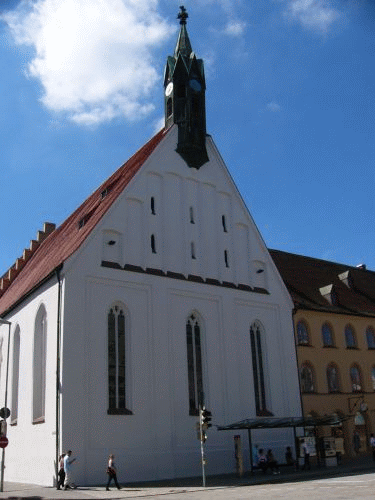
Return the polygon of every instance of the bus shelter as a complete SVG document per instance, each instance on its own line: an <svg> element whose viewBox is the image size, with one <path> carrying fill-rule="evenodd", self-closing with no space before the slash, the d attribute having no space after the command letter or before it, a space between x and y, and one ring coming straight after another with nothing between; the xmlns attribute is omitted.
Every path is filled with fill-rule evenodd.
<svg viewBox="0 0 375 500"><path fill-rule="evenodd" d="M253 472L253 460L252 431L256 429L292 428L294 435L295 456L298 457L297 449L296 448L297 438L296 429L299 428L303 429L308 428L313 428L315 432L318 427L339 425L351 416L342 417L336 414L319 417L315 417L311 416L307 417L286 417L282 418L268 417L251 419L247 419L227 425L217 427L218 431L248 430L249 448L250 456L251 472Z"/></svg>

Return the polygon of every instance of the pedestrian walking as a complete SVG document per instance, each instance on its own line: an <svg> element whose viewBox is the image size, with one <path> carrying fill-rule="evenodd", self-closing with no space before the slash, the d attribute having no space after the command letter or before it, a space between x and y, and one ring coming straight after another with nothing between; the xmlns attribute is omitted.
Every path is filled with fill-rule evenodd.
<svg viewBox="0 0 375 500"><path fill-rule="evenodd" d="M57 490L60 490L64 485L65 478L64 461L65 454L61 454L59 457L58 469L58 473Z"/></svg>
<svg viewBox="0 0 375 500"><path fill-rule="evenodd" d="M373 459L375 462L375 438L373 433L371 433L370 440L369 440L372 451Z"/></svg>
<svg viewBox="0 0 375 500"><path fill-rule="evenodd" d="M68 450L64 458L64 469L65 475L64 490L66 490L69 488L75 489L76 487L77 486L73 483L72 472L72 465L76 460L76 458L71 458L72 452L71 450Z"/></svg>
<svg viewBox="0 0 375 500"><path fill-rule="evenodd" d="M304 458L304 464L302 468L304 470L308 469L309 471L311 467L310 464L310 452L308 444L305 439L302 445L302 449Z"/></svg>
<svg viewBox="0 0 375 500"><path fill-rule="evenodd" d="M355 430L353 433L353 447L356 455L359 454L360 446L360 437L358 431Z"/></svg>
<svg viewBox="0 0 375 500"><path fill-rule="evenodd" d="M117 469L115 465L114 458L115 458L113 454L110 454L109 456L107 470L108 479L106 487L106 490L109 491L109 487L112 480L113 479L116 486L119 491L121 488L117 480Z"/></svg>

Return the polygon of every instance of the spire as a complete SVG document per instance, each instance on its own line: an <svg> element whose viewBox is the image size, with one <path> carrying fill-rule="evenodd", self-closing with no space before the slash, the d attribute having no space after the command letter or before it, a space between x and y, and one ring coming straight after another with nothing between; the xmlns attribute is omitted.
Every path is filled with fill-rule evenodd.
<svg viewBox="0 0 375 500"><path fill-rule="evenodd" d="M192 49L191 45L187 31L186 24L186 19L188 18L188 14L184 6L180 6L181 13L180 11L177 17L180 21L181 26L174 54L175 59L177 59L178 55L181 54L186 57L190 57L191 52L192 54Z"/></svg>
<svg viewBox="0 0 375 500"><path fill-rule="evenodd" d="M192 49L186 27L186 21L188 17L185 7L181 6L177 17L180 22L180 30L174 54L168 57L164 77L165 103L165 123L166 129L174 124L178 124L178 138L177 151L189 167L198 169L209 160L207 155L206 144L205 93L205 82L203 60L197 59Z"/></svg>

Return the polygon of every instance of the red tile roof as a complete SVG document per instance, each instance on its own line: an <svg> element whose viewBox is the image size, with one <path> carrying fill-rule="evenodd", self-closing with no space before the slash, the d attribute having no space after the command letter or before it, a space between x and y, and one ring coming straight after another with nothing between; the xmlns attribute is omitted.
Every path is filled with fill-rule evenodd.
<svg viewBox="0 0 375 500"><path fill-rule="evenodd" d="M375 317L375 272L361 268L275 250L269 250L272 257L291 295L297 309L307 309L335 313ZM333 284L334 300L332 304L322 295L320 289Z"/></svg>
<svg viewBox="0 0 375 500"><path fill-rule="evenodd" d="M163 129L152 138L108 179L92 194L83 202L81 206L44 240L0 298L0 316L4 314L18 303L50 275L79 248L105 214L142 166L166 134L167 130Z"/></svg>

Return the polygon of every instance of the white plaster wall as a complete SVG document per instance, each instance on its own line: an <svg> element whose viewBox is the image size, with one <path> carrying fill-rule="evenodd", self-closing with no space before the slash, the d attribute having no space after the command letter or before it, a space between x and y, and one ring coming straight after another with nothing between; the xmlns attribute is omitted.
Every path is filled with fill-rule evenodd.
<svg viewBox="0 0 375 500"><path fill-rule="evenodd" d="M5 481L25 482L52 485L54 474L55 442L56 360L57 304L58 288L54 277L50 282L42 287L25 302L22 307L12 312L6 319L12 322L10 350L7 406L11 408L12 381L13 335L18 325L20 329L20 345L18 415L17 425L10 425L10 417L8 421L8 435L9 443L5 453ZM36 315L41 305L45 307L47 314L46 403L45 422L40 424L33 424L32 395L34 327ZM1 326L0 331L4 338L3 361L1 369L1 400L5 402L6 354L6 344L8 336L8 326Z"/></svg>
<svg viewBox="0 0 375 500"><path fill-rule="evenodd" d="M72 449L76 458L75 473L77 484L104 483L106 459L110 452L116 455L122 481L147 480L200 474L200 451L195 429L196 418L188 415L186 344L185 325L188 314L196 310L202 322L206 401L216 424L225 424L255 416L249 336L250 324L257 319L264 325L271 411L278 417L301 415L292 321L292 302L257 230L212 141L208 140L209 162L198 171L188 168L176 152L177 128L173 128L78 251L64 265L64 298L62 315L61 450ZM42 290L16 314L21 328L21 366L26 368L26 375L20 375L20 385L26 392L19 404L20 424L12 430L19 444L11 456L22 466L6 468L12 480L52 484L55 436L54 431L56 330L57 290L57 285ZM107 315L110 305L118 300L126 306L130 328L130 405L134 415L107 415ZM48 319L47 403L48 412L46 424L31 426L30 380L33 319L42 298L45 302ZM102 267L103 256L111 256L123 265L130 264L176 272L254 285L253 261L261 262L265 269L264 279L269 295ZM210 430L207 445L208 473L233 472L233 433ZM113 237L122 248L107 252L104 246ZM197 263L190 259L190 241L197 241ZM156 235L158 253L154 255L150 250L150 234ZM223 254L225 247L230 251L230 269L225 268ZM194 206L196 223L191 227L189 220L189 206ZM229 233L223 233L221 217L225 211ZM150 213L150 196L155 196L156 216ZM39 469L35 474L28 465L37 461ZM278 434L269 445L284 442ZM241 238L237 238L237 226L241 226Z"/></svg>

